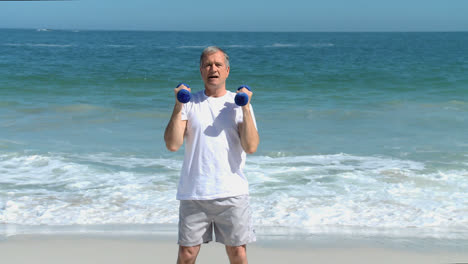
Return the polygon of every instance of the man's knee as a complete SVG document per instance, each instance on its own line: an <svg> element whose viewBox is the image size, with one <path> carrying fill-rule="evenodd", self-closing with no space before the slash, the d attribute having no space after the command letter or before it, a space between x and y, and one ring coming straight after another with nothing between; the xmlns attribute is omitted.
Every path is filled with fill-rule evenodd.
<svg viewBox="0 0 468 264"><path fill-rule="evenodd" d="M178 258L178 262L176 263L194 263L197 257L200 247L200 245L196 246L190 247L180 246L179 247Z"/></svg>
<svg viewBox="0 0 468 264"><path fill-rule="evenodd" d="M245 259L246 257L246 245L241 245L243 246L226 246L226 250L229 256L232 257L236 258Z"/></svg>

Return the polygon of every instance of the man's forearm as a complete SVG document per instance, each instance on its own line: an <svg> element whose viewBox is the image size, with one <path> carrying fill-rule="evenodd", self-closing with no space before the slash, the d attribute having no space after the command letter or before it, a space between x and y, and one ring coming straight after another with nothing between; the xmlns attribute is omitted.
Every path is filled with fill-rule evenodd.
<svg viewBox="0 0 468 264"><path fill-rule="evenodd" d="M166 145L167 149L171 151L177 151L181 147L183 143L185 130L186 126L186 121L181 120L182 103L176 102L171 118L167 126L165 131L164 138Z"/></svg>
<svg viewBox="0 0 468 264"><path fill-rule="evenodd" d="M245 105L247 106L242 107L243 115L243 122L240 127L240 131L241 144L245 152L249 154L256 152L259 142L259 136L252 117L249 105Z"/></svg>

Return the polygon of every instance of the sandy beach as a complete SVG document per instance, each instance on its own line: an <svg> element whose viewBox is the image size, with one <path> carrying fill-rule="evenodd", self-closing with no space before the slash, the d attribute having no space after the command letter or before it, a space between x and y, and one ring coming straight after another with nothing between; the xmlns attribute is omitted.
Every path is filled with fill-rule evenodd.
<svg viewBox="0 0 468 264"><path fill-rule="evenodd" d="M16 264L45 263L51 264L60 263L97 263L101 264L138 263L175 263L177 251L176 239L168 236L123 236L57 235L19 235L10 237L0 242L0 254L2 263ZM429 249L429 248L408 249L380 246L377 240L374 246L361 244L349 245L343 245L337 242L335 247L329 243L320 244L316 242L309 244L296 240L285 240L277 239L273 241L260 241L248 246L249 263L400 263L422 264L435 263L468 263L468 253L461 250ZM223 246L217 243L203 244L197 263L215 264L228 262Z"/></svg>

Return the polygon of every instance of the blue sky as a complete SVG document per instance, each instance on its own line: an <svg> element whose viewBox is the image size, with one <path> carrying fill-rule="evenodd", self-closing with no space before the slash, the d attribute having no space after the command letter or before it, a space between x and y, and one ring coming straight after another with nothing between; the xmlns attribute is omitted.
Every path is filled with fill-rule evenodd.
<svg viewBox="0 0 468 264"><path fill-rule="evenodd" d="M0 1L0 28L41 28L64 29L100 29L123 30L169 30L192 31L468 31L468 0L385 0L329 0L325 1L305 0L233 0L229 1L187 0L78 0L74 1L30 1L24 2Z"/></svg>

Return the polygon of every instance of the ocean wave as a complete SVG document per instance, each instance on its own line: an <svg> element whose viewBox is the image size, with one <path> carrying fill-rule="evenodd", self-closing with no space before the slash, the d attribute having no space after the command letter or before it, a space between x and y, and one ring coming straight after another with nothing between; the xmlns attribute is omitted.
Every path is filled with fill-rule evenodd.
<svg viewBox="0 0 468 264"><path fill-rule="evenodd" d="M72 44L57 44L39 43L5 43L4 46L23 47L52 47L65 48L75 46Z"/></svg>
<svg viewBox="0 0 468 264"><path fill-rule="evenodd" d="M175 183L171 178L171 173L143 173L104 166L98 162L106 159L101 155L97 155L97 159L86 155L79 161L70 156L52 155L28 155L10 154L0 156L0 174L4 175L1 180L0 195L0 223L35 225L45 224L50 225L125 223L158 223L175 222L177 203L175 199ZM132 167L139 166L145 159L134 162L130 158L128 164ZM123 160L118 159L110 164ZM85 160L93 162L83 162Z"/></svg>
<svg viewBox="0 0 468 264"><path fill-rule="evenodd" d="M271 48L284 48L299 47L303 46L304 47L309 47L318 48L331 47L336 46L332 43L321 43L303 44L281 43L272 43L274 44L270 44L261 46L252 45L238 44L223 45L222 47L227 48L254 48L258 47ZM200 45L183 45L185 46L180 46L177 48L188 49L202 49L206 48L206 46Z"/></svg>
<svg viewBox="0 0 468 264"><path fill-rule="evenodd" d="M321 48L332 47L336 45L332 43L318 43L302 44L284 43L276 43L272 44L263 46L266 48L289 48L304 47Z"/></svg>
<svg viewBox="0 0 468 264"><path fill-rule="evenodd" d="M332 47L335 45L332 43L317 43L298 45L300 44L284 43L275 43L267 45L263 45L264 48L285 48L302 47L300 46L306 47L321 48L328 47ZM55 47L64 48L76 46L73 44L61 44L39 43L4 43L3 46L22 47ZM250 48L261 47L259 46L251 45L235 44L225 45L222 47L229 48ZM183 45L176 48L183 49L203 49L207 47L206 45ZM114 48L135 48L135 45L117 44L109 44L105 47ZM154 48L168 48L168 46L158 46Z"/></svg>
<svg viewBox="0 0 468 264"><path fill-rule="evenodd" d="M107 47L116 48L134 48L135 46L136 45L131 45L115 44L110 44L108 45L107 46Z"/></svg>
<svg viewBox="0 0 468 264"><path fill-rule="evenodd" d="M129 169L140 168L144 168L157 166L165 168L169 170L180 170L182 165L180 160L169 159L161 158L156 159L154 158L146 158L131 156L119 156L111 155L108 153L95 153L97 154L77 155L67 155L74 160L90 162L94 162L107 165L123 167Z"/></svg>
<svg viewBox="0 0 468 264"><path fill-rule="evenodd" d="M270 45L266 45L263 47L268 48L285 48L296 47L300 46L296 44L284 43L275 43Z"/></svg>
<svg viewBox="0 0 468 264"><path fill-rule="evenodd" d="M182 45L184 46L179 46L176 48L185 49L203 49L207 47L208 46L200 45Z"/></svg>
<svg viewBox="0 0 468 264"><path fill-rule="evenodd" d="M255 218L261 226L300 226L314 229L326 226L389 228L450 228L461 227L468 222L468 215L461 213L468 209L464 202L468 197L465 191L468 187L467 171L461 170L430 172L419 162L379 157L362 157L343 154L310 156L269 158L259 157L250 161L254 167L249 176L253 176L252 187L257 190L258 195L252 194Z"/></svg>
<svg viewBox="0 0 468 264"><path fill-rule="evenodd" d="M312 43L314 44L309 44L308 46L316 48L332 47L333 47L336 45L332 43Z"/></svg>
<svg viewBox="0 0 468 264"><path fill-rule="evenodd" d="M330 227L383 228L465 228L468 223L467 206L468 172L464 170L435 171L427 169L424 163L385 157L371 157L337 154L301 156L281 155L272 157L262 156L250 156L245 169L250 185L251 197L256 226L285 227L294 226L312 230ZM174 198L181 165L181 159L144 157L106 153L82 154L50 153L45 155L9 154L0 154L0 223L28 225L155 224L177 224L177 209L178 203Z"/></svg>
<svg viewBox="0 0 468 264"><path fill-rule="evenodd" d="M237 44L234 44L230 45L226 45L222 47L231 48L252 48L256 46L252 45L245 45L239 44L235 45Z"/></svg>

